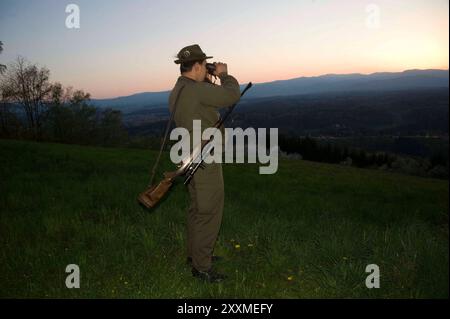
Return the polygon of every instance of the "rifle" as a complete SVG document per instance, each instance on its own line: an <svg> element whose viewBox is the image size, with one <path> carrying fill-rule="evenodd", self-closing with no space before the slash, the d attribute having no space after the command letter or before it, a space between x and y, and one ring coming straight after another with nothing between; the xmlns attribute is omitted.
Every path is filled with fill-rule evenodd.
<svg viewBox="0 0 450 319"><path fill-rule="evenodd" d="M176 171L166 172L163 173L164 179L156 185L150 185L144 192L140 193L137 199L139 203L148 208L153 208L164 196L169 190L176 178L180 176L185 176L184 185L188 185L191 180L198 169L204 167L203 160L210 152L213 146L211 142L212 138L208 140L202 141L192 152L186 161L181 164ZM214 128L220 128L237 104L236 103L229 107L226 113L215 123ZM250 81L240 95L242 97L247 90L251 88L252 84Z"/></svg>

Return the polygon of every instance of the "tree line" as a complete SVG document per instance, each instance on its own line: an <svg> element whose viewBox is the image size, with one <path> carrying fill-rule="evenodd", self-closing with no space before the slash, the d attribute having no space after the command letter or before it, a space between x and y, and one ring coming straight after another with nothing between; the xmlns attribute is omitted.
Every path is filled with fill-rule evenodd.
<svg viewBox="0 0 450 319"><path fill-rule="evenodd" d="M67 143L113 146L124 145L128 139L128 134L123 125L121 112L110 108L100 109L89 104L90 94L81 90L77 90L70 87L64 87L59 82L50 82L50 70L45 67L40 67L19 56L14 62L7 66L0 64L0 137L7 138L32 139L38 141L49 141ZM3 45L0 41L0 53Z"/></svg>
<svg viewBox="0 0 450 319"><path fill-rule="evenodd" d="M351 148L344 146L333 145L328 142L325 143L308 136L304 137L296 137L280 135L278 144L283 156L290 158L345 165L363 168L372 168L409 174L426 177L431 177L448 179L449 164L448 160L443 154L439 153L435 154L429 158L424 158L396 155L385 152L369 152L365 150L357 148Z"/></svg>

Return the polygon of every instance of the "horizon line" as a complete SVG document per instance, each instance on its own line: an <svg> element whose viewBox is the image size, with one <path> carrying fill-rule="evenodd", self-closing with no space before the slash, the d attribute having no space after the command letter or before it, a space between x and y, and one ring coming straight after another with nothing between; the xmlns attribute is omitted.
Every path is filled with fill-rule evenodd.
<svg viewBox="0 0 450 319"><path fill-rule="evenodd" d="M327 73L318 75L310 76L300 76L286 79L282 79L263 82L257 82L253 83L254 85L259 84L271 83L283 81L287 81L295 79L304 78L313 78L325 76L340 75L371 75L381 73L403 73L407 71L431 71L429 70L436 71L449 71L449 68L442 68L444 69L436 68L430 68L424 69L414 68L412 69L406 69L402 71L380 71L369 73L361 73L357 72L347 73ZM147 93L162 93L170 91L171 89L156 91L145 91L133 93L126 95L117 96L113 97L97 98L92 97L90 100L97 100L116 99L133 96L135 95ZM239 83L239 85L244 85L246 84Z"/></svg>

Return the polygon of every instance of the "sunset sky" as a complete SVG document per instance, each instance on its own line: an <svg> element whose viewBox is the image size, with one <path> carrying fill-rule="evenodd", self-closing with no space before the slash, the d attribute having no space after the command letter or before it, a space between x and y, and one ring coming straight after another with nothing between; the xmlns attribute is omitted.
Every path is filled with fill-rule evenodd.
<svg viewBox="0 0 450 319"><path fill-rule="evenodd" d="M203 1L143 0L124 1L84 0L73 1L49 0L0 0L0 40L5 46L0 58L0 63L9 64L20 54L32 62L50 68L51 80L89 92L93 98L104 98L171 89L180 72L173 62L176 53L184 46L196 43L209 55L215 56L211 61L228 62L230 73L242 83L250 81L258 83L304 76L313 76L331 73L371 73L381 71L402 71L408 69L448 69L449 51L449 0L339 0L270 1L256 0ZM72 3L80 7L80 29L68 29L65 24L67 15L65 7Z"/></svg>

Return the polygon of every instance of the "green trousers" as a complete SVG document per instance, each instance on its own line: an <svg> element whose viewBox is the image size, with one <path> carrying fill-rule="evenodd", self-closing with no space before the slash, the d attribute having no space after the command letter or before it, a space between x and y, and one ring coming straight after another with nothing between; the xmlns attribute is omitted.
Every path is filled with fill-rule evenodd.
<svg viewBox="0 0 450 319"><path fill-rule="evenodd" d="M197 270L204 271L209 270L211 266L211 259L216 241L218 236L222 220L224 201L224 184L223 180L222 167L220 163L213 163L211 164L206 164L204 169L199 168L188 186L191 203L188 211L187 222L187 250L188 256L192 257L193 265Z"/></svg>

